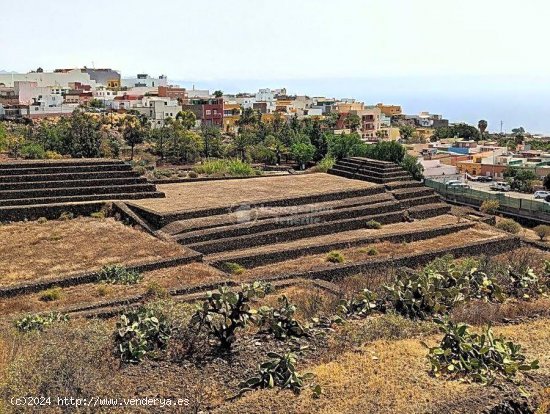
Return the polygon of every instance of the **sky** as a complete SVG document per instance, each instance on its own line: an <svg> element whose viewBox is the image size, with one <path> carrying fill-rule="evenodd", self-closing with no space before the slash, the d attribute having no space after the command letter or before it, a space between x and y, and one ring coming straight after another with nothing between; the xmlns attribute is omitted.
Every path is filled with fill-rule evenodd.
<svg viewBox="0 0 550 414"><path fill-rule="evenodd" d="M550 35L545 27L550 13L550 3L545 0L461 0L385 0L216 0L200 1L172 0L97 0L91 3L83 0L64 0L48 1L27 0L0 7L0 70L24 72L41 66L46 70L62 67L112 67L128 77L141 72L156 76L163 74L187 87L221 89L227 92L252 91L260 87L286 87L293 93L357 98L370 103L385 101L402 104L407 112L414 113L423 110L444 114L452 120L476 123L479 118L488 119L490 130L499 130L501 119L508 130L521 124L536 132L550 132L550 57L547 46Z"/></svg>

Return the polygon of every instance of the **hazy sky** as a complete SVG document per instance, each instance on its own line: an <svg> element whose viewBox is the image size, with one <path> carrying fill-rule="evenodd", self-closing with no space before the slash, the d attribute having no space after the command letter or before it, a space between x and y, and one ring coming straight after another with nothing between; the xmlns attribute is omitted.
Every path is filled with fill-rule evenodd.
<svg viewBox="0 0 550 414"><path fill-rule="evenodd" d="M548 52L550 4L547 0L392 0L213 0L201 1L167 0L148 1L138 0L71 0L2 2L6 2L0 9L0 70L28 71L40 66L47 70L59 67L95 66L116 68L126 77L142 71L153 75L166 74L171 79L210 85L220 82L220 88L238 84L237 80L274 87L291 80L299 92L314 93L306 86L319 79L319 94L338 90L338 80L369 79L368 90L354 90L349 84L340 95L353 95L375 102L386 96L384 85L392 86L397 79L406 100L421 92L428 94L463 92L465 87L483 93L548 93L550 89L550 56ZM399 98L398 90L394 87L390 95ZM423 79L412 84L402 80Z"/></svg>

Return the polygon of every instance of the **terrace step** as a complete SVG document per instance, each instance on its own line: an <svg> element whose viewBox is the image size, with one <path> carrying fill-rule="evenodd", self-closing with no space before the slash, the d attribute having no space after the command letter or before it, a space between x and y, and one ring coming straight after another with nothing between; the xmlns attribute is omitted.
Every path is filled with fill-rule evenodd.
<svg viewBox="0 0 550 414"><path fill-rule="evenodd" d="M29 161L18 161L2 163L0 165L0 170L5 170L27 168L59 167L87 166L100 165L117 165L124 164L124 161L112 159L84 159L80 160L47 160L39 161L35 160Z"/></svg>
<svg viewBox="0 0 550 414"><path fill-rule="evenodd" d="M450 213L451 209L450 205L443 203L437 203L435 204L431 204L415 206L408 209L409 217L416 219L424 219Z"/></svg>
<svg viewBox="0 0 550 414"><path fill-rule="evenodd" d="M418 197L432 195L436 193L432 188L426 187L420 187L418 188L405 188L392 191L392 193L396 199L401 200Z"/></svg>
<svg viewBox="0 0 550 414"><path fill-rule="evenodd" d="M27 175L67 173L92 172L101 171L131 171L132 169L131 165L124 163L118 163L114 164L110 163L103 163L99 164L70 166L52 166L44 165L38 166L35 164L31 164L27 167L7 168L2 169L0 172L3 176L10 175Z"/></svg>
<svg viewBox="0 0 550 414"><path fill-rule="evenodd" d="M406 188L417 188L424 187L424 185L422 182L418 181L408 180L410 181L400 181L390 182L385 184L386 189L391 191Z"/></svg>
<svg viewBox="0 0 550 414"><path fill-rule="evenodd" d="M322 241L298 247L290 247L283 243L270 245L265 250L259 251L254 249L225 252L205 256L204 261L223 270L227 270L225 266L227 262L236 263L246 268L250 268L293 259L303 256L326 253L332 250L342 249L376 243L387 242L398 243L425 240L453 233L473 227L475 223L467 222L468 223L450 224L424 229L418 229L381 234L373 234L362 236L350 235L335 241Z"/></svg>
<svg viewBox="0 0 550 414"><path fill-rule="evenodd" d="M384 214L360 216L358 217L299 226L291 228L285 228L240 236L212 240L190 244L186 244L186 246L201 253L208 254L226 251L241 249L254 246L270 244L286 241L294 240L337 232L364 228L367 222L373 220L377 221L382 224L387 224L401 222L404 218L404 211L399 210Z"/></svg>
<svg viewBox="0 0 550 414"><path fill-rule="evenodd" d="M69 196L47 197L20 199L14 199L0 200L0 206L9 207L13 207L29 205L43 205L52 204L102 200L106 201L111 200L127 200L134 199L157 198L161 198L165 197L164 193L156 191L148 191L146 192L138 192L124 193L118 192L98 194L78 195ZM121 187L113 187L113 189L119 188ZM48 208L48 206L44 206L44 208Z"/></svg>
<svg viewBox="0 0 550 414"><path fill-rule="evenodd" d="M124 193L154 192L156 188L153 184L141 183L137 184L110 186L94 186L78 187L56 188L47 188L16 190L6 190L0 191L0 201L1 205L9 205L8 201L18 199L30 199L60 197L71 196L94 195L111 194L119 192Z"/></svg>
<svg viewBox="0 0 550 414"><path fill-rule="evenodd" d="M28 175L3 175L4 171L0 171L0 183L32 182L59 181L82 180L109 178L125 178L138 177L137 173L133 171L96 171L80 172L58 173L44 174L40 173Z"/></svg>
<svg viewBox="0 0 550 414"><path fill-rule="evenodd" d="M402 171L402 168L396 164L393 166L382 166L378 165L366 164L358 162L352 162L345 160L341 160L336 162L336 164L339 168L342 167L353 169L355 170L360 169L364 169L375 172L389 172Z"/></svg>
<svg viewBox="0 0 550 414"><path fill-rule="evenodd" d="M252 218L257 221L278 217L282 218L294 215L340 209L358 206L363 206L395 200L393 196L389 193L382 193L369 196L353 197L316 203L307 204L285 207L266 207L252 208L243 212L248 217ZM175 235L187 232L207 229L220 226L232 225L243 219L243 216L239 216L236 212L184 220L178 220L170 223L161 229L164 233Z"/></svg>
<svg viewBox="0 0 550 414"><path fill-rule="evenodd" d="M407 209L417 206L431 204L441 204L441 197L437 194L432 195L424 196L420 197L410 198L399 201L402 208Z"/></svg>
<svg viewBox="0 0 550 414"><path fill-rule="evenodd" d="M366 206L358 206L328 211L315 212L307 214L299 214L262 220L255 222L242 223L189 232L181 234L174 238L177 242L185 245L213 240L222 240L226 238L248 235L286 228L286 231L291 231L305 224L324 223L334 221L378 214L382 212L390 213L398 210L401 208L399 204L392 200L387 202L373 204Z"/></svg>
<svg viewBox="0 0 550 414"><path fill-rule="evenodd" d="M118 185L122 186L126 185L146 183L146 179L143 177L127 177L117 178L110 177L108 178L75 180L43 181L19 182L4 183L0 182L0 191L9 190L20 190L46 188L58 188L81 187L100 187L106 185Z"/></svg>

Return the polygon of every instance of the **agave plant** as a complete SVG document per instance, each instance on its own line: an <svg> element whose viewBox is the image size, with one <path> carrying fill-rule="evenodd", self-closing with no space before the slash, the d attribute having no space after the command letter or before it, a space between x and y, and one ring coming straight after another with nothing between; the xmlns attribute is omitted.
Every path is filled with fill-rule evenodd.
<svg viewBox="0 0 550 414"><path fill-rule="evenodd" d="M57 312L52 312L43 315L35 314L27 315L15 321L15 325L18 330L22 332L27 332L36 330L41 331L46 327L56 322L66 321L70 318L68 316Z"/></svg>

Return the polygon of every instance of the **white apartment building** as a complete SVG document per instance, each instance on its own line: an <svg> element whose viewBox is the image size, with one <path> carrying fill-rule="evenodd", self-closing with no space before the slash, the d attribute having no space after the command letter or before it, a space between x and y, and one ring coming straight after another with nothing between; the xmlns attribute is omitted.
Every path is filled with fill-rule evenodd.
<svg viewBox="0 0 550 414"><path fill-rule="evenodd" d="M176 99L153 97L144 97L141 102L141 105L134 107L137 111L146 116L150 121L153 128L158 128L163 126L166 119L171 118L175 118L182 109L182 107Z"/></svg>
<svg viewBox="0 0 550 414"><path fill-rule="evenodd" d="M168 81L166 76L162 75L157 78L152 77L147 74L139 74L134 78L123 78L121 81L121 86L127 88L142 87L153 88L157 88L160 86L168 86Z"/></svg>
<svg viewBox="0 0 550 414"><path fill-rule="evenodd" d="M57 86L65 88L69 88L71 83L74 83L78 82L84 85L90 85L92 89L96 87L97 83L91 79L89 74L81 71L80 69L75 69L61 72L31 72L24 74L14 73L0 74L0 84L3 84L8 87L14 87L16 81L29 82L36 82L37 87L52 87Z"/></svg>

